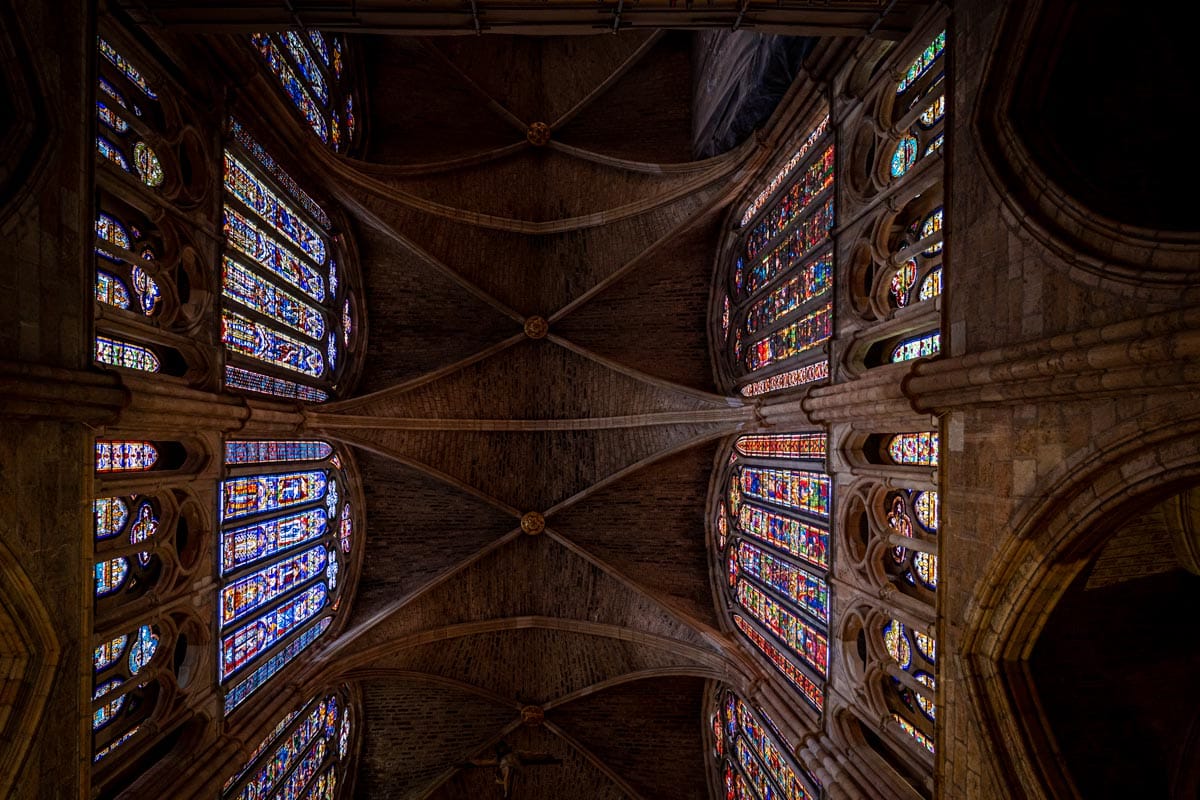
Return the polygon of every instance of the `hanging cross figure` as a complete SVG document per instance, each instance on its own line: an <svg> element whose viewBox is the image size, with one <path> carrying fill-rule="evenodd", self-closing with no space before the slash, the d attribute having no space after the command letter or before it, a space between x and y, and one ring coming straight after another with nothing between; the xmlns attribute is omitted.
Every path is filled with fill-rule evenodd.
<svg viewBox="0 0 1200 800"><path fill-rule="evenodd" d="M494 767L496 776L495 782L503 788L502 798L510 798L518 774L524 766L562 765L562 759L545 752L514 750L505 742L501 741L496 745L494 758L484 759L477 758L458 764L460 768L475 767Z"/></svg>

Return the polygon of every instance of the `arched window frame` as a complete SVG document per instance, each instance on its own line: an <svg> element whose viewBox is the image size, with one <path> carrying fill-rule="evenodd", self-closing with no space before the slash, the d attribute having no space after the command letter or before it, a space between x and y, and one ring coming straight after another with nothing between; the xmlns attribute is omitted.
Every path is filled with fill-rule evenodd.
<svg viewBox="0 0 1200 800"><path fill-rule="evenodd" d="M186 591L180 588L194 580L211 527L204 503L192 488L192 480L209 461L203 441L168 441L110 435L96 440L93 515L94 560L97 578L93 624L93 784L101 785L120 773L137 753L178 730L187 718L187 691L199 671L198 652L208 637L209 626L197 609L172 603ZM124 578L108 591L100 592L99 581L105 566L120 562ZM124 639L114 654L111 645Z"/></svg>
<svg viewBox="0 0 1200 800"><path fill-rule="evenodd" d="M714 687L708 702L708 727L711 731L714 762L717 768L719 785L724 789L725 797L735 800L753 800L769 797L785 800L820 800L822 793L820 782L791 756L794 749L763 709L756 707L731 690L719 684Z"/></svg>
<svg viewBox="0 0 1200 800"><path fill-rule="evenodd" d="M218 487L218 605L217 676L224 695L224 711L227 717L319 640L345 622L362 555L355 533L363 528L356 515L363 507L357 472L349 454L319 440L238 440L225 441L222 475ZM323 475L323 491L307 499L257 511L230 514L236 502L232 493L245 489L247 498L269 487L270 483L247 483L254 478L271 483L289 475ZM303 619L238 665L226 662L250 627L283 609L299 608ZM255 556L251 549L238 556L237 539L248 541L251 534L263 537L294 535L303 531L301 538ZM323 555L322 566L241 612L237 610L243 597L253 603L257 592L288 580ZM286 480L278 484L285 493L300 484ZM311 608L312 592L324 595L317 609ZM285 571L271 581L272 569ZM304 562L293 561L305 553L310 554Z"/></svg>
<svg viewBox="0 0 1200 800"><path fill-rule="evenodd" d="M312 131L324 144L337 153L348 152L360 134L354 87L354 71L347 42L343 35L310 29L250 34L248 39L264 68L271 75L276 86L303 126Z"/></svg>
<svg viewBox="0 0 1200 800"><path fill-rule="evenodd" d="M833 331L833 299L836 154L833 127L826 113L812 121L793 153L748 205L723 248L716 286L720 325L713 333L721 377L746 397L791 388L829 378L828 343Z"/></svg>
<svg viewBox="0 0 1200 800"><path fill-rule="evenodd" d="M318 693L309 701L285 714L264 734L241 768L224 782L221 793L222 800L255 800L268 797L298 798L307 797L316 800L332 800L345 795L357 760L362 718L361 698L353 687L344 685L336 689Z"/></svg>
<svg viewBox="0 0 1200 800"><path fill-rule="evenodd" d="M321 403L346 390L352 371L349 354L361 327L361 305L353 295L359 284L352 247L324 209L294 179L240 119L229 118L224 155L223 217L226 240L219 267L221 290L220 337L224 344L224 385L230 390ZM278 346L266 349L274 358L266 361L246 352L266 339L273 339ZM302 351L309 356L290 366L278 362ZM319 374L311 374L314 359L321 363Z"/></svg>
<svg viewBox="0 0 1200 800"><path fill-rule="evenodd" d="M824 686L828 676L831 593L826 578L829 568L829 525L832 513L832 482L825 469L827 435L819 430L799 433L743 436L733 441L716 473L712 506L713 532L713 568L734 628L738 629L751 649L767 660L818 716L824 708ZM755 482L754 474L769 480L787 480L789 489L807 480L810 501L807 511L751 496L742 490L747 481ZM783 619L780 629L773 629L767 618Z"/></svg>

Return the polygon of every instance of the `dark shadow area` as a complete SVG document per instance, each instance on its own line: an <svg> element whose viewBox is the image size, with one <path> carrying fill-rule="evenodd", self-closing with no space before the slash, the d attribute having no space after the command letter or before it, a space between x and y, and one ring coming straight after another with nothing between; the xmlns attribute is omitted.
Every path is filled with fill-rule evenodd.
<svg viewBox="0 0 1200 800"><path fill-rule="evenodd" d="M1200 621L1200 577L1177 567L1161 572L1161 560L1151 551L1154 575L1141 567L1139 552L1157 550L1141 519L1135 519L1120 531L1063 596L1038 640L1029 667L1063 761L1083 798L1135 797L1179 800L1196 798L1194 783L1188 775L1197 752L1186 736L1200 707ZM1127 563L1125 579L1113 583L1111 550L1115 546ZM1143 548L1129 549L1125 531L1136 525ZM1103 567L1104 581L1094 580ZM1155 517L1159 507L1144 516Z"/></svg>
<svg viewBox="0 0 1200 800"><path fill-rule="evenodd" d="M706 31L696 35L693 47L694 78L693 95L693 153L696 158L708 158L733 149L768 120L798 74L803 59L817 42L816 38L773 35L746 32Z"/></svg>
<svg viewBox="0 0 1200 800"><path fill-rule="evenodd" d="M1120 222L1149 228L1193 231L1199 229L1192 192L1200 176L1200 164L1193 153L1192 108L1200 81L1192 34L1199 17L1193 5L1160 6L1153 10L1118 0L1091 2L1052 3L1043 13L1021 69L1010 115L1015 129L1039 167L1068 193L1093 210Z"/></svg>

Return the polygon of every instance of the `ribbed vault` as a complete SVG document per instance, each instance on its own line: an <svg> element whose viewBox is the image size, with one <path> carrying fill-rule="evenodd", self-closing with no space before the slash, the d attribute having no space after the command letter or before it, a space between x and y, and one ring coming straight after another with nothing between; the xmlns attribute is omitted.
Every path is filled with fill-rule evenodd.
<svg viewBox="0 0 1200 800"><path fill-rule="evenodd" d="M322 656L335 676L361 683L366 721L359 797L478 798L500 796L491 769L461 767L468 758L487 758L500 740L517 749L552 753L564 763L523 771L514 798L702 797L706 790L701 707L706 680L746 684L758 674L720 630L707 564L703 507L718 442L754 420L751 406L716 394L705 338L713 254L729 203L768 154L752 140L711 160L691 161L691 36L674 32L613 38L424 41L384 36L362 42L371 108L367 145L360 159L326 160L336 179L328 187L351 213L362 261L370 327L363 379L354 398L306 412L309 431L356 446L364 480L367 555L349 630ZM525 131L535 121L552 126L548 146L530 144ZM532 535L520 527L528 511L543 514L545 529ZM543 708L544 724L523 724L521 709ZM548 320L548 336L527 322L532 315Z"/></svg>

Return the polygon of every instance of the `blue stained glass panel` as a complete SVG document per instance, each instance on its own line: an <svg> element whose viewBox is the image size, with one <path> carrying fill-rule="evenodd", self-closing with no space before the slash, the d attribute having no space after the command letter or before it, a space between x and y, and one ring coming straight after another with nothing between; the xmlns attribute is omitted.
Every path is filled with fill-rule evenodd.
<svg viewBox="0 0 1200 800"><path fill-rule="evenodd" d="M277 600L294 589L322 574L329 562L325 548L319 545L266 566L225 586L221 594L221 623L223 627Z"/></svg>
<svg viewBox="0 0 1200 800"><path fill-rule="evenodd" d="M101 472L136 470L146 470L151 468L157 460L157 450L149 441L103 440L96 442L96 471Z"/></svg>
<svg viewBox="0 0 1200 800"><path fill-rule="evenodd" d="M324 280L312 266L283 246L269 235L261 230L249 219L231 207L225 206L224 231L228 242L233 248L319 302L324 301L326 296Z"/></svg>
<svg viewBox="0 0 1200 800"><path fill-rule="evenodd" d="M323 583L317 583L276 608L222 638L221 661L221 675L223 680L248 664L311 619L325 607L329 593Z"/></svg>
<svg viewBox="0 0 1200 800"><path fill-rule="evenodd" d="M318 704L278 747L272 753L270 758L258 770L240 792L232 796L238 800L260 800L267 797L279 782L294 766L307 746L321 733L323 725L324 709L322 704Z"/></svg>
<svg viewBox="0 0 1200 800"><path fill-rule="evenodd" d="M136 68L104 38L97 36L99 52L122 72L129 80L151 99L157 99L157 95L153 91L146 80Z"/></svg>
<svg viewBox="0 0 1200 800"><path fill-rule="evenodd" d="M116 663L124 652L128 639L127 635L122 635L95 648L94 653L94 671L99 672Z"/></svg>
<svg viewBox="0 0 1200 800"><path fill-rule="evenodd" d="M323 390L284 379L266 375L254 371L231 365L226 365L224 376L226 387L310 402L321 402L328 399L328 394Z"/></svg>
<svg viewBox="0 0 1200 800"><path fill-rule="evenodd" d="M160 368L160 362L153 352L142 346L117 340L104 336L96 336L94 356L97 362L112 366L149 372L158 372Z"/></svg>
<svg viewBox="0 0 1200 800"><path fill-rule="evenodd" d="M101 122L118 133L125 133L129 127L127 122L117 113L103 102L98 100L96 103L98 117Z"/></svg>
<svg viewBox="0 0 1200 800"><path fill-rule="evenodd" d="M221 500L222 522L252 514L283 509L320 500L324 497L327 486L327 474L322 471L308 471L228 479L221 483Z"/></svg>
<svg viewBox="0 0 1200 800"><path fill-rule="evenodd" d="M315 94L322 104L328 106L329 102L329 92L323 73L313 58L300 35L294 31L284 31L283 37L285 45L304 78L310 90Z"/></svg>
<svg viewBox="0 0 1200 800"><path fill-rule="evenodd" d="M116 247L129 250L131 246L131 242L127 229L116 218L108 214L100 213L97 217L95 228L96 236Z"/></svg>
<svg viewBox="0 0 1200 800"><path fill-rule="evenodd" d="M226 256L223 260L224 268L222 284L225 296L244 306L274 319L290 328L313 339L320 340L325 336L325 319L317 308L276 287L269 281L259 276Z"/></svg>
<svg viewBox="0 0 1200 800"><path fill-rule="evenodd" d="M330 56L329 49L324 34L318 30L309 30L309 40L326 66L330 66Z"/></svg>
<svg viewBox="0 0 1200 800"><path fill-rule="evenodd" d="M890 170L892 178L902 177L914 165L919 153L917 137L911 135L907 135L902 138L892 156Z"/></svg>
<svg viewBox="0 0 1200 800"><path fill-rule="evenodd" d="M159 638L150 625L141 625L137 632L128 657L128 666L131 675L136 675L151 661L157 649L159 642Z"/></svg>
<svg viewBox="0 0 1200 800"><path fill-rule="evenodd" d="M276 43L267 34L251 34L251 40L266 62L268 67L283 87L285 92L323 143L329 143L329 134L323 111L310 94L305 84L301 82L287 62Z"/></svg>
<svg viewBox="0 0 1200 800"><path fill-rule="evenodd" d="M120 557L96 563L94 568L95 588L96 597L101 597L111 594L119 589L124 583L128 575L129 568L128 561Z"/></svg>
<svg viewBox="0 0 1200 800"><path fill-rule="evenodd" d="M327 231L331 226L331 222L323 210L265 150L236 119L230 119L230 130L235 140L261 164L279 183Z"/></svg>
<svg viewBox="0 0 1200 800"><path fill-rule="evenodd" d="M333 621L329 617L325 617L293 639L279 652L255 669L249 676L233 686L225 695L224 710L226 715L231 713L254 692L321 636Z"/></svg>
<svg viewBox="0 0 1200 800"><path fill-rule="evenodd" d="M152 315L156 309L161 293L157 283L140 267L135 265L131 269L131 274L141 310L147 316Z"/></svg>
<svg viewBox="0 0 1200 800"><path fill-rule="evenodd" d="M128 507L122 499L115 497L111 497L94 500L95 534L97 539L109 538L119 533L124 527L128 519Z"/></svg>
<svg viewBox="0 0 1200 800"><path fill-rule="evenodd" d="M124 155L121 151L113 142L102 136L97 136L96 140L97 150L104 158L115 164L127 173L132 171Z"/></svg>
<svg viewBox="0 0 1200 800"><path fill-rule="evenodd" d="M131 301L128 291L122 282L116 276L104 271L97 271L95 290L96 300L126 310L130 309Z"/></svg>
<svg viewBox="0 0 1200 800"><path fill-rule="evenodd" d="M126 698L123 693L109 701L93 712L93 730L99 730L113 721L123 706ZM93 700L97 700L123 683L119 678L105 682L96 688L93 695Z"/></svg>
<svg viewBox="0 0 1200 800"><path fill-rule="evenodd" d="M333 449L328 443L317 440L264 440L252 441L230 440L225 443L225 465L269 463L291 461L322 460L332 455Z"/></svg>
<svg viewBox="0 0 1200 800"><path fill-rule="evenodd" d="M236 313L227 310L222 313L222 338L227 347L233 351L262 361L266 363L292 370L313 377L320 377L324 371L324 359L319 349Z"/></svg>
<svg viewBox="0 0 1200 800"><path fill-rule="evenodd" d="M297 212L265 183L257 178L231 151L226 150L224 155L225 167L224 185L227 191L244 203L260 218L318 264L324 264L327 256L326 243L319 233L305 222Z"/></svg>
<svg viewBox="0 0 1200 800"><path fill-rule="evenodd" d="M940 332L935 331L905 339L898 343L894 348L891 355L891 362L897 362L911 360L918 358L933 356L940 352Z"/></svg>

